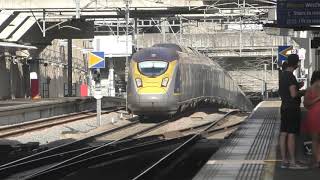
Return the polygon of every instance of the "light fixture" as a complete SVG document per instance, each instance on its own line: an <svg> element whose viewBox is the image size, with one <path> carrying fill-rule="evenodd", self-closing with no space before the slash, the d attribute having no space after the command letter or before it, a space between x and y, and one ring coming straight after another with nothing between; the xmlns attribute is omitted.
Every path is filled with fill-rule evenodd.
<svg viewBox="0 0 320 180"><path fill-rule="evenodd" d="M155 3L159 4L163 4L165 3L161 0L156 0Z"/></svg>
<svg viewBox="0 0 320 180"><path fill-rule="evenodd" d="M143 85L142 84L142 80L139 78L137 78L135 79L137 87L142 87Z"/></svg>
<svg viewBox="0 0 320 180"><path fill-rule="evenodd" d="M168 77L167 77L163 79L161 85L162 87L166 87L168 85L169 79Z"/></svg>
<svg viewBox="0 0 320 180"><path fill-rule="evenodd" d="M59 26L59 29L65 28L69 28L80 31L82 30L79 28L67 25L63 26Z"/></svg>

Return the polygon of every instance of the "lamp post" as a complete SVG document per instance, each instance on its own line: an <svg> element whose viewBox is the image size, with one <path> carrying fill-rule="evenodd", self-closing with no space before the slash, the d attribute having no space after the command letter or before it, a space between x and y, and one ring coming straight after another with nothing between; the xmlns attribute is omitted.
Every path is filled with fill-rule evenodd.
<svg viewBox="0 0 320 180"><path fill-rule="evenodd" d="M265 99L268 99L267 82L267 65L269 64L264 64L264 95Z"/></svg>
<svg viewBox="0 0 320 180"><path fill-rule="evenodd" d="M130 5L132 0L124 0L125 6L125 11L126 29L125 36L126 34L126 55L125 72L126 88L126 94L127 92L126 99L126 111L128 111L128 96L127 98L128 94L128 73L129 69L128 65L129 59L128 61L129 51L128 37L129 25L130 12L129 5Z"/></svg>

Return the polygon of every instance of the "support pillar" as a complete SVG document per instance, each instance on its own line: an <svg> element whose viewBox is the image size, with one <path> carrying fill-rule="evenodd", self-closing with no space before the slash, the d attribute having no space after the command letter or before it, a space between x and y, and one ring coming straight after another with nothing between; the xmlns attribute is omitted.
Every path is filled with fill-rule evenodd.
<svg viewBox="0 0 320 180"><path fill-rule="evenodd" d="M183 24L181 17L180 17L179 21L180 19L180 23L179 36L179 42L181 46L182 44L182 36L183 30L183 26L182 22Z"/></svg>
<svg viewBox="0 0 320 180"><path fill-rule="evenodd" d="M13 80L14 78L14 69L13 67L14 65L11 59L10 64L10 93L11 99L15 99L15 89L13 81L15 80Z"/></svg>
<svg viewBox="0 0 320 180"><path fill-rule="evenodd" d="M162 39L162 43L166 43L166 29L167 27L166 26L167 22L166 18L161 18L161 27Z"/></svg>
<svg viewBox="0 0 320 180"><path fill-rule="evenodd" d="M267 64L264 64L264 98L267 99L268 99L267 83Z"/></svg>
<svg viewBox="0 0 320 180"><path fill-rule="evenodd" d="M134 18L134 30L133 37L135 49L138 50L138 32L139 34L138 27L138 18Z"/></svg>
<svg viewBox="0 0 320 180"><path fill-rule="evenodd" d="M71 97L72 95L72 39L68 39L68 74L67 72L68 76L68 96Z"/></svg>

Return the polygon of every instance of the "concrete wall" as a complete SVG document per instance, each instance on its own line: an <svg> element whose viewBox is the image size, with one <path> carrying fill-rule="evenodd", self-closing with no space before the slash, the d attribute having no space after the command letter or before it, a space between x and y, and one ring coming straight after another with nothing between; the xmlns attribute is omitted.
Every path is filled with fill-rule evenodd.
<svg viewBox="0 0 320 180"><path fill-rule="evenodd" d="M262 91L262 80L264 80L265 74L266 73L262 70L250 70L242 71L238 70L240 71L229 71L229 73L236 82L240 85L242 90L245 92L254 92L261 93ZM273 70L275 71L268 70L267 73L267 90L275 92L278 91L278 70Z"/></svg>
<svg viewBox="0 0 320 180"><path fill-rule="evenodd" d="M0 99L10 98L10 63L6 60L4 56L3 56L1 57L0 58L0 81L1 85L0 92Z"/></svg>
<svg viewBox="0 0 320 180"><path fill-rule="evenodd" d="M64 86L67 82L67 50L66 43L60 43L60 40L53 40L51 45L31 53L32 60L27 62L27 57L23 57L21 51L0 53L0 100L14 98L24 98L30 96L30 80L29 78L30 72L37 72L40 83L40 95L45 98L43 91L44 83L49 83L49 98L64 97ZM76 95L79 96L79 86L82 82L86 82L86 74L87 58L86 54L83 54L81 50L84 48L90 48L91 45L89 41L85 40L73 40L73 83L76 83ZM13 56L17 56L16 61L13 61Z"/></svg>
<svg viewBox="0 0 320 180"><path fill-rule="evenodd" d="M181 38L181 44L192 47L200 48L204 48L209 47L214 49L218 49L239 48L240 46L240 41L239 32L233 31L235 32L217 32L213 34L200 33L196 34L183 34L180 39L180 34L166 34L166 42L179 43ZM258 31L248 31L242 33L242 41L241 39L242 48L259 47L276 47L284 44L284 38L280 37L268 35L264 32ZM163 38L162 34L158 33L156 34L142 34L138 35L137 43L139 48L148 47L156 43L163 43Z"/></svg>
<svg viewBox="0 0 320 180"><path fill-rule="evenodd" d="M45 94L43 93L44 83L49 83L49 97L63 97L65 92L64 88L67 81L67 45L64 41L58 40L53 40L51 46L46 47L39 55L39 57L41 60L39 67L41 88L41 95L44 97ZM87 58L86 54L83 54L81 50L84 48L90 48L91 44L85 40L73 40L73 48L72 52L73 58L73 81L76 85L76 96L80 96L79 90L79 86L82 82L86 82L86 72L85 72L87 64ZM47 66L44 66L46 62Z"/></svg>
<svg viewBox="0 0 320 180"><path fill-rule="evenodd" d="M12 97L15 98L24 98L29 92L29 70L28 65L24 62L26 61L14 61L13 63L12 59L8 58L6 52L6 57L4 53L0 58L0 99L8 99Z"/></svg>

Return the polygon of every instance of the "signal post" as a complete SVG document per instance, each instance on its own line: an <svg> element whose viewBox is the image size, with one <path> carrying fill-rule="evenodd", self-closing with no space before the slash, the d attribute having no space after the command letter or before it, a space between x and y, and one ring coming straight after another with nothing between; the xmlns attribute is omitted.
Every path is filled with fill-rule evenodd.
<svg viewBox="0 0 320 180"><path fill-rule="evenodd" d="M97 113L97 126L100 126L101 124L101 100L103 96L102 97L101 85L101 81L100 68L105 68L105 61L104 52L91 52L89 55L88 66L92 71L92 77L95 82L94 97L97 101L97 105L96 109Z"/></svg>

